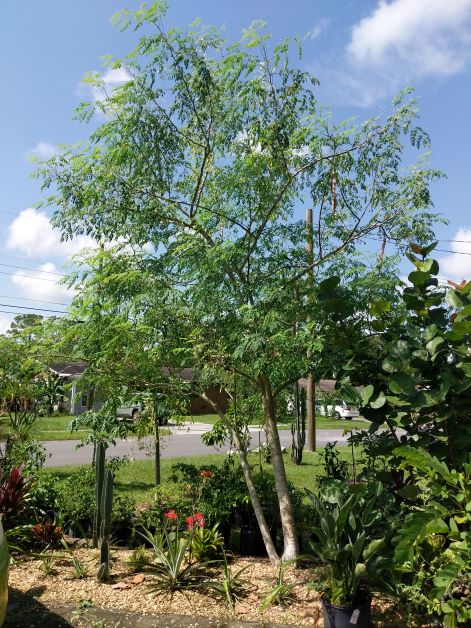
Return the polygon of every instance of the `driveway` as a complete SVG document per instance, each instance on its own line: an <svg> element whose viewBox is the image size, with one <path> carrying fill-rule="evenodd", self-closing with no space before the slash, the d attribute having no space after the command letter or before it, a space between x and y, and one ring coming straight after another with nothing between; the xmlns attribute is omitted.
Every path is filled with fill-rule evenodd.
<svg viewBox="0 0 471 628"><path fill-rule="evenodd" d="M194 423L186 427L172 427L171 435L163 438L161 452L162 458L182 457L216 453L226 453L229 448L229 444L221 448L208 447L201 441L201 435L210 429L211 425ZM66 440L62 441L47 441L43 443L49 456L46 461L45 466L50 467L74 464L86 464L91 462L93 449L92 444L76 449L80 441ZM113 456L130 456L137 461L152 457L152 453L139 448L137 438L130 437L126 439L117 441L116 445L109 448L108 455ZM343 430L326 429L317 431L317 444L321 446L330 441L336 441L340 444L346 444L346 438L343 434ZM265 441L265 432L256 428L251 428L251 446L256 447ZM291 434L289 430L279 430L282 447L291 447Z"/></svg>

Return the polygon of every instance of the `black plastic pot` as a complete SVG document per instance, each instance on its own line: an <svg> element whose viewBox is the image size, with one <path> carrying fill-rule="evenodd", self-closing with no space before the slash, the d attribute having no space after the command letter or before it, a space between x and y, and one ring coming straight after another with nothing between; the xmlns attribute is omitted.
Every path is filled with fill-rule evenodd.
<svg viewBox="0 0 471 628"><path fill-rule="evenodd" d="M240 554L248 556L266 556L267 554L261 531L258 527L241 526L240 531ZM273 542L276 543L276 529L270 527L270 532Z"/></svg>
<svg viewBox="0 0 471 628"><path fill-rule="evenodd" d="M230 537L231 531L231 523L226 521L227 522L222 522L218 524L218 530L221 535L222 535L224 541L224 545L227 549L229 546Z"/></svg>
<svg viewBox="0 0 471 628"><path fill-rule="evenodd" d="M266 550L260 530L257 528L242 526L240 530L240 554L248 556L266 556Z"/></svg>
<svg viewBox="0 0 471 628"><path fill-rule="evenodd" d="M324 599L323 603L324 628L371 628L371 599L365 599L355 605L347 606L340 606L331 604Z"/></svg>

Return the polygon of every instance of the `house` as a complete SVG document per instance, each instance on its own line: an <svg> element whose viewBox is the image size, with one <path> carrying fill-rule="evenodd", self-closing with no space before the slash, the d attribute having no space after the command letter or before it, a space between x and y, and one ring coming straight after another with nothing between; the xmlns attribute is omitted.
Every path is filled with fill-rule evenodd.
<svg viewBox="0 0 471 628"><path fill-rule="evenodd" d="M87 363L78 361L72 362L64 363L52 363L49 368L54 373L61 378L66 385L65 400L64 404L66 412L72 415L82 414L89 409L99 410L102 405L102 401L98 398L94 398L90 391L80 391L79 381L87 367ZM209 413L215 413L210 403L194 394L190 402L188 412L194 415ZM219 387L213 386L206 389L206 395L221 407L224 411L227 409L228 401L227 393ZM193 370L190 368L185 368L180 371L180 376L183 381L191 382L193 378Z"/></svg>
<svg viewBox="0 0 471 628"><path fill-rule="evenodd" d="M65 384L68 384L66 392L65 411L73 415L78 415L90 409L99 410L103 402L95 398L87 391L80 391L79 381L85 371L87 366L85 362L73 361L65 363L52 363L49 369L63 379ZM215 412L210 403L195 394L191 399L188 410L189 414L197 415ZM206 395L217 404L223 411L227 410L229 398L225 390L217 386L212 386L206 390ZM316 392L323 392L330 393L335 391L336 379L321 379L315 386ZM179 375L183 381L191 382L193 378L193 368L182 368ZM300 387L305 389L307 384L306 378L300 378L299 383Z"/></svg>

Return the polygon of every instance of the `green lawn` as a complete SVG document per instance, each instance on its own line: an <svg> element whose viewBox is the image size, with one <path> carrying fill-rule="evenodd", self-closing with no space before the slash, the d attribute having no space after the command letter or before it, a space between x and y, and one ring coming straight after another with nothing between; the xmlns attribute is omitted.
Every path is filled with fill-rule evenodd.
<svg viewBox="0 0 471 628"><path fill-rule="evenodd" d="M126 464L118 470L115 485L117 492L128 496L137 501L144 501L151 498L154 478L154 468L151 460L133 461ZM284 455L288 477L295 485L301 488L307 487L315 490L315 478L323 474L322 460L319 453L304 452L302 465L297 466L293 465L290 460L289 454ZM171 466L176 463L181 462L202 466L206 464L221 465L226 457L221 454L211 454L199 456L163 459L161 466L163 484L167 482L170 474ZM77 471L81 467L75 466L55 467L44 469L43 473L64 479L69 475ZM338 447L342 458L351 462L351 451L347 446ZM258 467L259 463L259 456L252 453L249 457L251 465ZM262 463L262 468L271 471L271 466Z"/></svg>
<svg viewBox="0 0 471 628"><path fill-rule="evenodd" d="M368 421L359 419L349 420L336 420L319 415L316 415L316 425L317 429L344 429L348 430L355 429L366 429L371 425ZM218 420L218 416L215 414L205 414L201 415L194 415L188 418L191 422L202 423L213 425ZM292 429L290 423L279 423L278 427L282 430Z"/></svg>
<svg viewBox="0 0 471 628"><path fill-rule="evenodd" d="M41 441L50 440L76 440L87 434L90 430L81 430L71 433L67 428L69 424L74 417L69 415L59 416L39 417L36 424L34 432L36 438ZM0 424L0 436L5 436L8 432L8 419L3 417Z"/></svg>

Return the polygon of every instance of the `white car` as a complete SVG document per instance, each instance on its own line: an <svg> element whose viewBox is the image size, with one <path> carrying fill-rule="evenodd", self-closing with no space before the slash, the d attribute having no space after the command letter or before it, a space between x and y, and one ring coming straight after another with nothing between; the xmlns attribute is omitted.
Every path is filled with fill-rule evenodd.
<svg viewBox="0 0 471 628"><path fill-rule="evenodd" d="M350 420L356 418L360 416L358 409L348 405L343 401L338 405L333 406L329 405L326 407L320 404L317 408L317 412L321 415L325 415L327 410L327 416L330 416L337 420L344 419Z"/></svg>

